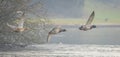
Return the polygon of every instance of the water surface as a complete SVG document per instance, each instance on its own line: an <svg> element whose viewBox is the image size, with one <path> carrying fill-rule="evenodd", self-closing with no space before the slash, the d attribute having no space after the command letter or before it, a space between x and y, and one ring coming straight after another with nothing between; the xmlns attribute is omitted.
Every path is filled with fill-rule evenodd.
<svg viewBox="0 0 120 57"><path fill-rule="evenodd" d="M106 25L106 26L99 25L98 27L97 25L97 28L87 31L81 31L77 28L79 28L79 26L64 26L62 27L67 29L67 31L56 35L52 36L50 43L58 43L62 42L60 43L71 44L90 44L105 45L119 45L120 43L120 26L118 25L113 25L115 26L110 25Z"/></svg>

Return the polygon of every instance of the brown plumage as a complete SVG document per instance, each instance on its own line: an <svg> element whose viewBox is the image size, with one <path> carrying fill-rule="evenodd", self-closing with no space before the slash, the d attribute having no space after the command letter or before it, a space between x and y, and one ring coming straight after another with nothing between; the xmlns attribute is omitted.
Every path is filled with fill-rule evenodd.
<svg viewBox="0 0 120 57"><path fill-rule="evenodd" d="M89 30L93 28L96 28L96 25L91 25L91 24L93 20L95 15L94 11L93 11L90 16L85 25L83 25L80 27L79 28L80 30L84 30L85 31Z"/></svg>
<svg viewBox="0 0 120 57"><path fill-rule="evenodd" d="M14 32L22 32L26 30L28 30L28 28L24 28L23 25L24 27L24 20L20 20L20 23L19 21L18 26L11 25L7 23L7 26L11 28Z"/></svg>

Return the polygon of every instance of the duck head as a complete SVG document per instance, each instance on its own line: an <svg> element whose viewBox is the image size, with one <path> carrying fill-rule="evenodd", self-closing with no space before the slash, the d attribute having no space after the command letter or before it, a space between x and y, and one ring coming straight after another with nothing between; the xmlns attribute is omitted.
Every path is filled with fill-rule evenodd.
<svg viewBox="0 0 120 57"><path fill-rule="evenodd" d="M64 32L68 30L65 29L61 29L60 32Z"/></svg>
<svg viewBox="0 0 120 57"><path fill-rule="evenodd" d="M80 29L81 31L83 27L84 26L82 26L78 28Z"/></svg>
<svg viewBox="0 0 120 57"><path fill-rule="evenodd" d="M96 28L96 25L92 25L92 28Z"/></svg>

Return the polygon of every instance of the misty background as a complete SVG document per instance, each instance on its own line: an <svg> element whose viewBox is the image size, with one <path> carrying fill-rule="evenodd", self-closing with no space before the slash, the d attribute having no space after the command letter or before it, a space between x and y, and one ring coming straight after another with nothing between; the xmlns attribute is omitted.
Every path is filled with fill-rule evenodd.
<svg viewBox="0 0 120 57"><path fill-rule="evenodd" d="M120 14L120 10L119 12L120 8L119 6L120 4L120 0L43 0L43 4L44 3L46 8L48 11L48 16L51 18L87 18L92 11L95 11L96 15L95 18L98 19L106 19L104 18L113 19L119 19L120 17L119 18Z"/></svg>
<svg viewBox="0 0 120 57"><path fill-rule="evenodd" d="M119 12L120 8L119 6L120 0L24 0L0 0L0 18L0 39L1 37L0 42L1 44L5 44L24 43L28 44L41 43L46 43L47 33L49 32L53 25L49 24L49 20L52 19L57 18L70 19L68 18L81 19L88 18L89 14L93 11L95 11L95 19L111 19L116 20L114 19L119 19L120 14ZM26 20L25 23L25 27L28 27L33 30L29 30L22 33L19 33L11 32L10 28L7 25L6 27L6 23L9 23L13 25L15 24L15 26L17 21L16 14L17 16L16 11L19 11L17 10L24 11L25 13Z"/></svg>

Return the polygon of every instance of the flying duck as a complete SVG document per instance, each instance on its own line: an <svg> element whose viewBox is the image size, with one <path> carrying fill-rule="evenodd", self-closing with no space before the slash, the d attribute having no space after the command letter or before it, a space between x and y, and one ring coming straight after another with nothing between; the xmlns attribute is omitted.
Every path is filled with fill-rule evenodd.
<svg viewBox="0 0 120 57"><path fill-rule="evenodd" d="M93 20L95 15L94 10L89 17L89 18L86 23L86 24L81 26L80 28L79 26L79 29L85 31L93 29L91 28L96 28L96 25L91 25L91 24Z"/></svg>
<svg viewBox="0 0 120 57"><path fill-rule="evenodd" d="M7 26L11 28L14 32L22 32L26 30L28 30L28 28L24 28L23 25L24 27L24 21L25 19L21 17L20 19L19 17L19 21L17 25L18 26L11 25L8 23L7 22ZM24 15L25 14L21 11L17 11L18 14L20 14Z"/></svg>
<svg viewBox="0 0 120 57"><path fill-rule="evenodd" d="M53 28L48 34L47 38L47 42L49 42L51 35L53 35L63 32L67 31L65 30L67 29L62 29L61 26L57 26Z"/></svg>

